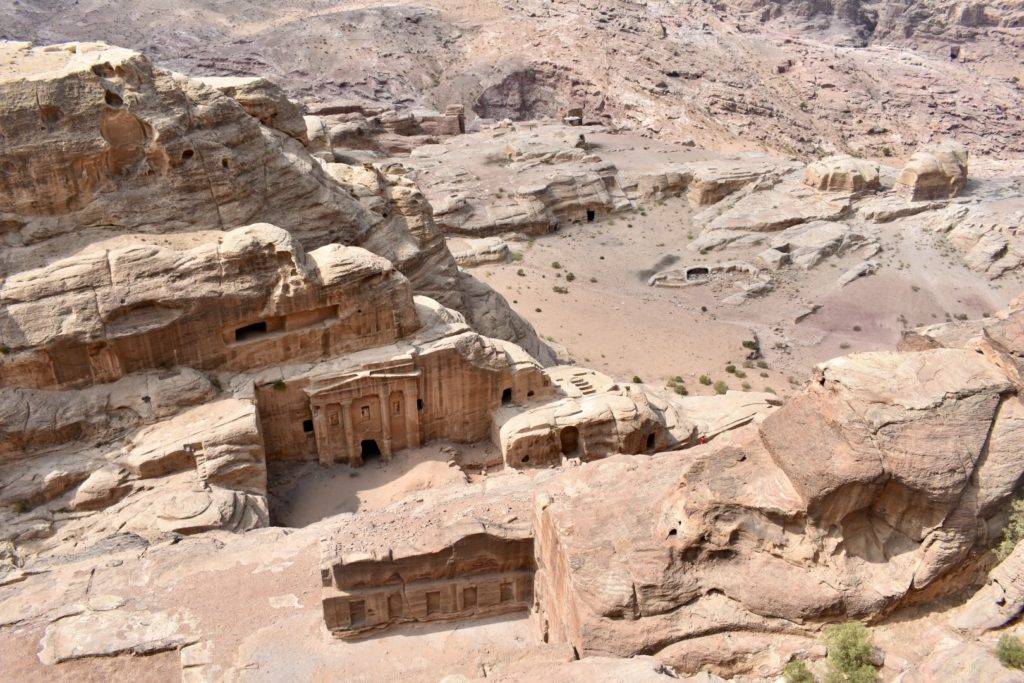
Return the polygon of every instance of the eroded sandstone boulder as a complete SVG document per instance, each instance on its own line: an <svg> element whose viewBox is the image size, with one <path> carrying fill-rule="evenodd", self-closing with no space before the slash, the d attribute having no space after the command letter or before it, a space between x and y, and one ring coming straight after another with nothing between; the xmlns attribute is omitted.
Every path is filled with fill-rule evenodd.
<svg viewBox="0 0 1024 683"><path fill-rule="evenodd" d="M852 193L860 193L880 189L878 165L872 162L847 155L836 155L819 160L808 165L804 172L804 184L821 191Z"/></svg>
<svg viewBox="0 0 1024 683"><path fill-rule="evenodd" d="M248 114L256 118L264 125L282 132L304 144L308 142L306 123L300 110L279 87L264 78L256 76L238 77L214 77L208 76L195 79L216 89L239 102Z"/></svg>
<svg viewBox="0 0 1024 683"><path fill-rule="evenodd" d="M709 630L807 636L820 624L840 617L870 619L923 596L954 589L960 571L992 543L987 522L999 513L1024 470L1017 454L1023 446L1016 384L986 354L964 349L939 348L920 352L858 354L822 364L809 388L763 420L684 453L665 453L645 462L623 456L583 465L536 500L538 626L554 642L569 642L582 654L627 656L638 652L653 653L684 671L713 663L735 673L747 671L729 647L718 653L689 646Z"/></svg>
<svg viewBox="0 0 1024 683"><path fill-rule="evenodd" d="M960 193L966 183L968 168L968 154L966 148L952 140L927 146L914 153L904 167L896 181L895 190L902 197L915 201L951 198Z"/></svg>

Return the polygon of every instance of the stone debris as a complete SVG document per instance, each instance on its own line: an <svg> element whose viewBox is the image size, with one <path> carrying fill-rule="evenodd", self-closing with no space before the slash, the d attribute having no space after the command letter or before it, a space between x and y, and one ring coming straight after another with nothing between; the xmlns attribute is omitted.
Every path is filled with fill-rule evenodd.
<svg viewBox="0 0 1024 683"><path fill-rule="evenodd" d="M872 274L876 272L878 267L877 263L869 260L860 262L841 275L837 282L841 287L849 284L855 280Z"/></svg>

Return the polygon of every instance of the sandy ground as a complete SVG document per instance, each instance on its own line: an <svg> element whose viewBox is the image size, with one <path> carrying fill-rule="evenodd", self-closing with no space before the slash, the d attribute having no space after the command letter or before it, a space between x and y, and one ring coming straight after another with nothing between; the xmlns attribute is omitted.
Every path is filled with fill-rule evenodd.
<svg viewBox="0 0 1024 683"><path fill-rule="evenodd" d="M339 463L328 467L308 462L298 463L270 462L269 482L272 521L278 526L299 528L338 514L379 509L419 491L466 483L480 476L481 468L476 463L492 458L496 448L489 443L473 444L454 444L438 440L420 448L395 453L390 461L370 460L357 469Z"/></svg>
<svg viewBox="0 0 1024 683"><path fill-rule="evenodd" d="M320 602L318 539L326 527L317 523L301 530L263 529L243 535L212 534L60 565L16 585L0 587L0 623L11 624L0 641L0 681L53 680L100 681L122 680L171 681L180 680L180 654L174 650L150 655L91 658L43 667L36 655L47 624L56 617L58 610L78 611L93 596L124 596L127 610L162 611L176 614L196 640L211 642L213 681L224 678L226 669L235 669L239 681L436 681L450 673L476 678L509 664L526 660L568 661L572 652L534 640L525 614L461 624L411 625L351 643L332 638L324 627Z"/></svg>
<svg viewBox="0 0 1024 683"><path fill-rule="evenodd" d="M680 374L691 393L712 393L697 381L703 373L738 390L745 381L754 390L771 388L784 395L803 383L814 364L845 353L894 349L904 328L941 322L961 314L976 318L1003 308L1022 286L1017 275L992 282L966 268L940 238L897 221L877 226L883 247L880 272L840 288L835 279L862 258L855 255L829 259L811 271L786 270L772 274L776 284L773 292L735 307L720 301L737 290L733 280L680 289L647 286L648 275L664 268L753 257L760 248L696 254L685 247L699 233L690 223L694 212L683 199L673 199L639 212L606 218L590 224L571 225L554 234L511 244L519 260L475 268L472 272L499 291L545 338L564 344L575 361L624 380L637 376L654 385ZM742 344L758 335L768 367L743 368L744 379L725 373L727 364L741 365L748 352ZM796 322L815 303L820 310Z"/></svg>

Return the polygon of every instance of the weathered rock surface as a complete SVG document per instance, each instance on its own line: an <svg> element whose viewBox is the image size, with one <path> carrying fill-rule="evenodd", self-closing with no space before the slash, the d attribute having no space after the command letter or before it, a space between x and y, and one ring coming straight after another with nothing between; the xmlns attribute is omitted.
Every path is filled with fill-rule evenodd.
<svg viewBox="0 0 1024 683"><path fill-rule="evenodd" d="M392 173L376 172L379 213L358 202L359 190L339 180L304 148L297 119L276 90L263 80L213 83L233 96L200 82L158 69L139 53L98 43L71 43L50 49L9 42L0 44L0 60L8 66L0 80L0 124L7 133L0 199L0 229L9 248L0 253L0 272L9 275L46 265L52 253L67 253L124 233L164 235L227 230L259 221L271 223L293 235L308 250L334 242L362 246L392 262L410 281L414 289L457 309L462 305L455 264L415 185L402 178L401 168Z"/></svg>
<svg viewBox="0 0 1024 683"><path fill-rule="evenodd" d="M424 0L416 5L350 6L325 14L320 3L304 0L282 7L266 5L251 9L246 26L239 26L231 9L199 0L183 0L179 12L165 12L160 5L115 3L107 13L68 3L57 14L28 1L6 7L0 17L3 37L44 41L80 39L84 34L151 51L160 62L182 72L215 75L266 74L318 111L354 114L421 105L442 111L455 102L463 105L471 125L474 118L528 120L580 110L582 121L610 121L671 139L711 140L725 147L759 146L807 156L825 149L872 157L908 155L917 142L936 134L962 136L976 153L1020 154L1022 93L1010 78L1019 68L1012 58L1022 49L1021 12L1016 3L929 2L912 7L863 3L781 2L771 6L731 0L715 5L687 0L672 6L605 0L591 4L564 2L516 4L501 11L466 0Z"/></svg>
<svg viewBox="0 0 1024 683"><path fill-rule="evenodd" d="M858 193L876 190L880 188L878 164L846 155L836 155L811 163L805 169L803 183L820 191Z"/></svg>
<svg viewBox="0 0 1024 683"><path fill-rule="evenodd" d="M954 197L962 190L967 181L968 163L968 151L961 145L951 140L934 145L928 146L915 152L905 166L897 179L895 188L898 195L914 201L940 199Z"/></svg>
<svg viewBox="0 0 1024 683"><path fill-rule="evenodd" d="M162 612L134 611L123 609L105 611L88 611L81 614L69 616L50 625L43 639L39 659L47 665L85 657L110 656L126 653L142 655L178 648L193 642L187 622L179 616Z"/></svg>
<svg viewBox="0 0 1024 683"><path fill-rule="evenodd" d="M945 591L957 581L942 582L990 544L986 523L1012 493L1024 467L1012 453L1023 446L1015 415L1020 409L1013 383L995 363L972 351L945 348L919 352L859 354L823 363L809 388L756 426L745 427L686 454L663 454L646 464L624 457L587 464L536 501L538 625L555 642L570 642L580 653L623 656L641 651L670 657L672 643L704 634L711 624L733 631L795 634L839 614L863 619L881 615L924 591ZM693 662L680 654L668 663ZM622 504L608 505L612 491Z"/></svg>
<svg viewBox="0 0 1024 683"><path fill-rule="evenodd" d="M200 83L213 87L239 102L248 114L260 120L262 124L286 134L304 144L308 143L306 123L300 110L280 88L261 77L208 77L197 78Z"/></svg>
<svg viewBox="0 0 1024 683"><path fill-rule="evenodd" d="M1007 558L1000 563L990 572L988 580L984 587L971 597L954 618L952 623L955 628L971 633L978 634L1002 627L1017 618L1024 609L1024 545L1018 544Z"/></svg>
<svg viewBox="0 0 1024 683"><path fill-rule="evenodd" d="M340 353L392 341L414 331L418 325L408 283L386 260L361 248L328 245L305 254L289 233L272 225L258 224L224 232L190 248L171 248L148 240L123 238L108 249L84 251L41 268L12 275L0 287L0 340L9 351L0 359L0 380L7 385L39 388L64 387L116 380L129 373L180 364L200 369L242 370L260 364ZM364 308L389 312L390 322L367 335Z"/></svg>

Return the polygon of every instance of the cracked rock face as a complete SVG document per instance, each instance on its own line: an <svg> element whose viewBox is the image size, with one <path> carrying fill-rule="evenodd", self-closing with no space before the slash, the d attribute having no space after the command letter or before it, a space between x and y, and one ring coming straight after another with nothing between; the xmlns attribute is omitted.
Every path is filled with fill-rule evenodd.
<svg viewBox="0 0 1024 683"><path fill-rule="evenodd" d="M188 624L175 615L163 612L136 611L117 609L90 610L55 621L47 628L39 655L40 660L46 664L54 664L86 657L109 656L127 653L142 655L179 648L195 641ZM110 605L97 605L102 608Z"/></svg>
<svg viewBox="0 0 1024 683"><path fill-rule="evenodd" d="M1019 384L985 354L962 348L938 348L919 352L854 354L822 364L809 388L755 426L746 427L692 451L658 456L648 464L624 456L585 465L536 503L538 625L555 642L569 642L582 653L621 656L652 651L683 667L726 661L731 654L709 655L700 647L701 637L716 631L744 632L763 640L779 633L804 634L839 615L870 620L917 599L955 589L960 570L978 559L991 542L987 526L1022 477Z"/></svg>

